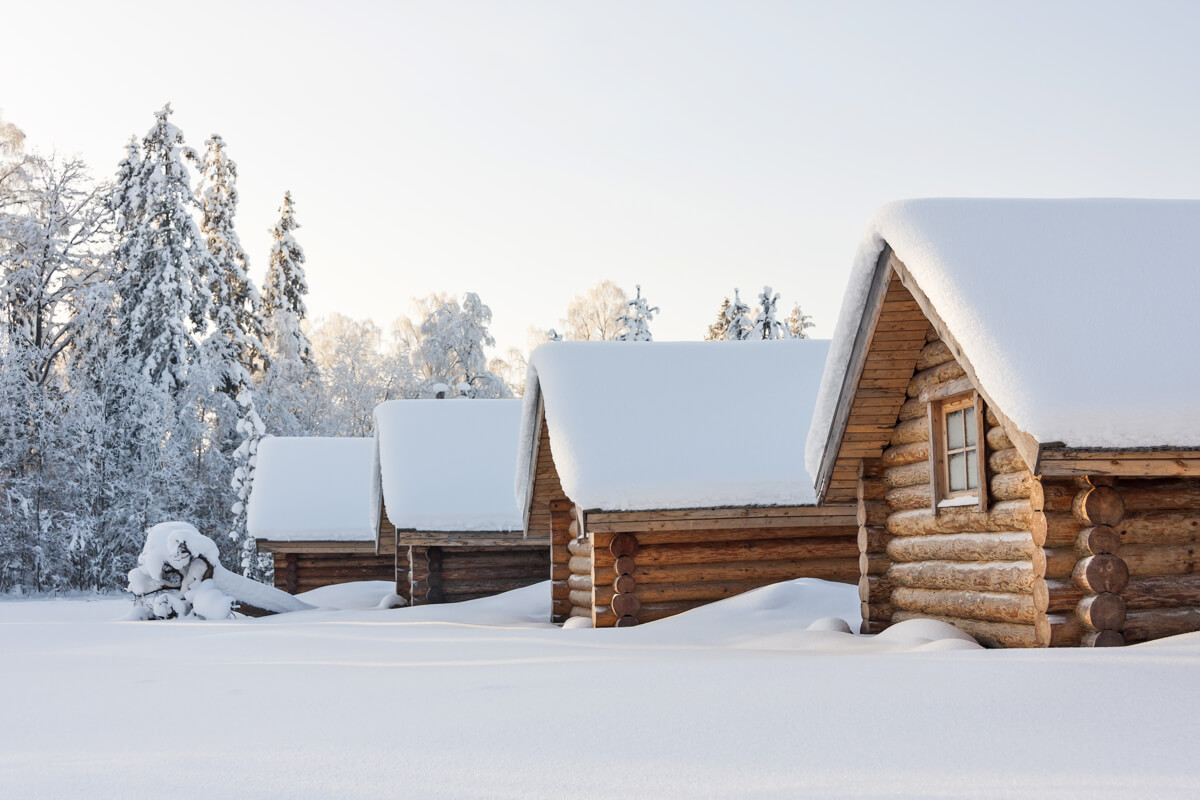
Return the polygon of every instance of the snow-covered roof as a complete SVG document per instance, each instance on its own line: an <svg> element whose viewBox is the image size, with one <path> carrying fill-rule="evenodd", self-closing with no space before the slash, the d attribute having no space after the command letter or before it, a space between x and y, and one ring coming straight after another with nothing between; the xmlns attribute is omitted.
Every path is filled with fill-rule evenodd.
<svg viewBox="0 0 1200 800"><path fill-rule="evenodd" d="M1196 349L1200 340L1200 201L1101 199L1063 200L928 199L903 201L884 206L872 217L855 259L821 387L806 450L806 466L817 475L879 255L890 245L956 340L989 398L1017 427L1041 443L1062 442L1071 447L1112 448L1200 445L1200 361Z"/></svg>
<svg viewBox="0 0 1200 800"><path fill-rule="evenodd" d="M273 541L374 541L377 511L372 507L372 439L366 438L270 437L260 441L247 515L248 532L256 538Z"/></svg>
<svg viewBox="0 0 1200 800"><path fill-rule="evenodd" d="M573 501L588 509L631 510L766 505L805 505L815 503L813 482L803 464L802 451L829 342L820 339L716 342L555 342L540 346L531 356L526 388L516 492L522 503L527 502L539 398L550 430L554 461L564 491Z"/></svg>
<svg viewBox="0 0 1200 800"><path fill-rule="evenodd" d="M376 456L380 471L382 492L388 517L398 530L437 531L521 531L522 519L511 492L522 403L518 400L442 400L400 400L383 403L375 408Z"/></svg>

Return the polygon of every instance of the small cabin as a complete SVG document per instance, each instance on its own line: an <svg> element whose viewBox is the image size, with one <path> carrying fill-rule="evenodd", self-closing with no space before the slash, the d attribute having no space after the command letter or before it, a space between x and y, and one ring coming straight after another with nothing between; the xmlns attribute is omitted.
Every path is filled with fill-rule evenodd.
<svg viewBox="0 0 1200 800"><path fill-rule="evenodd" d="M537 349L531 357L524 403L517 490L527 534L551 538L551 618L558 623L572 616L587 617L597 627L625 626L659 619L775 582L804 577L852 583L859 579L854 498L820 508L801 455L829 343L821 340L740 342L551 342Z"/></svg>
<svg viewBox="0 0 1200 800"><path fill-rule="evenodd" d="M373 442L371 438L269 437L259 443L253 484L247 511L247 527L260 552L273 554L275 587L294 594L328 585L356 581L393 580L393 543L389 538L381 552L377 547L372 478Z"/></svg>
<svg viewBox="0 0 1200 800"><path fill-rule="evenodd" d="M375 409L376 508L380 541L394 535L396 592L415 605L471 600L545 581L549 574L549 536L526 535L512 491L521 407L520 400L390 400Z"/></svg>
<svg viewBox="0 0 1200 800"><path fill-rule="evenodd" d="M864 633L915 617L945 620L995 647L1096 646L1130 644L1200 629L1200 299L1200 267L1193 242L1200 227L1200 202L1124 200L918 200L887 205L875 215L861 246L841 313L808 442L807 462L823 504L857 503Z"/></svg>

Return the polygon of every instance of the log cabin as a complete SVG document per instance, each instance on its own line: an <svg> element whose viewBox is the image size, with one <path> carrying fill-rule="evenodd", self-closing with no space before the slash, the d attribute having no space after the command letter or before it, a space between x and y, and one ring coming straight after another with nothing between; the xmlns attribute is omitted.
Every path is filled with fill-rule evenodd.
<svg viewBox="0 0 1200 800"><path fill-rule="evenodd" d="M545 581L549 571L549 536L525 535L512 491L521 408L520 400L392 400L375 408L375 507L378 511L378 529L381 543L391 534L394 541L396 592L415 605L459 601L479 598Z"/></svg>
<svg viewBox="0 0 1200 800"><path fill-rule="evenodd" d="M386 539L382 553L378 549L372 488L373 439L365 438L267 437L259 443L253 485L247 511L247 527L260 552L273 554L275 586L293 594L333 584L371 580L392 580L394 569L393 543Z"/></svg>
<svg viewBox="0 0 1200 800"><path fill-rule="evenodd" d="M887 205L874 216L858 254L822 384L806 453L822 504L857 503L862 630L875 633L898 621L919 617L945 620L994 647L1103 646L1144 641L1200 629L1200 337L1200 271L1193 240L1200 227L1200 203L1188 201L1064 200L919 200Z"/></svg>
<svg viewBox="0 0 1200 800"><path fill-rule="evenodd" d="M624 626L656 620L771 583L805 577L852 583L858 580L857 526L853 502L819 508L801 455L828 346L824 340L779 340L746 342L552 342L532 354L525 392L517 488L527 534L551 538L551 620L585 617L596 627Z"/></svg>

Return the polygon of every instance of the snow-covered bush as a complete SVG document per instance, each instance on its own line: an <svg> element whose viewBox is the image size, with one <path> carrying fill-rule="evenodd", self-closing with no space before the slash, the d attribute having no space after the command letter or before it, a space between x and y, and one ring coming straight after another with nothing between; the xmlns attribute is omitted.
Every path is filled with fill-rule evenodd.
<svg viewBox="0 0 1200 800"><path fill-rule="evenodd" d="M127 590L135 596L133 619L161 619L184 618L214 620L230 619L239 605L252 607L258 613L275 613L307 609L309 605L284 592L229 571L220 564L217 544L187 522L175 521L157 524L148 530L145 544L138 558L139 566L129 572Z"/></svg>

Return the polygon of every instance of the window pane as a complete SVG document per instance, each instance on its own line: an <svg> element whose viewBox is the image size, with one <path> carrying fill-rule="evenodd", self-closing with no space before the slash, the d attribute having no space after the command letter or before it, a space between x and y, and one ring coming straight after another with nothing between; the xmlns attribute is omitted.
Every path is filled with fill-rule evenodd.
<svg viewBox="0 0 1200 800"><path fill-rule="evenodd" d="M962 409L948 413L946 417L947 435L947 445L949 449L961 449L964 445L963 413Z"/></svg>
<svg viewBox="0 0 1200 800"><path fill-rule="evenodd" d="M977 432L975 418L975 408L969 407L964 410L965 440L967 446L975 446L977 439Z"/></svg>
<svg viewBox="0 0 1200 800"><path fill-rule="evenodd" d="M949 491L953 492L967 490L967 462L968 458L966 453L959 453L949 456Z"/></svg>
<svg viewBox="0 0 1200 800"><path fill-rule="evenodd" d="M979 487L978 463L978 451L974 449L966 451L964 455L967 459L967 489L975 489Z"/></svg>

